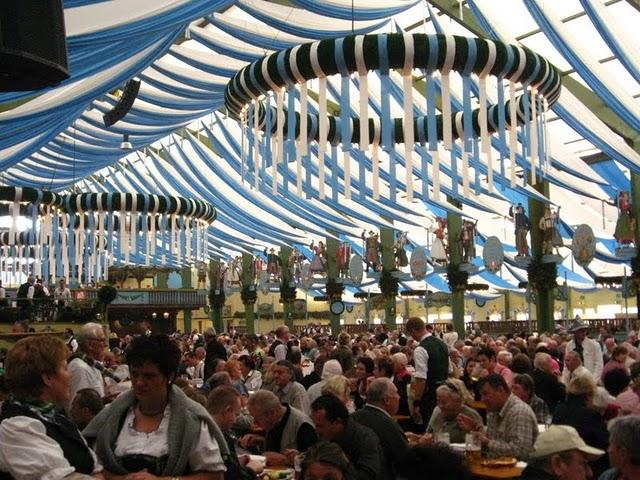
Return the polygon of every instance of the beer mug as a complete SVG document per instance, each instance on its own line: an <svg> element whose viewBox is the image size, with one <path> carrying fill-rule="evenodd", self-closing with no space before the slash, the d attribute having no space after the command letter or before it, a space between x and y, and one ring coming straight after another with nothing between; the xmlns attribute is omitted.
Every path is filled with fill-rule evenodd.
<svg viewBox="0 0 640 480"><path fill-rule="evenodd" d="M481 458L481 441L479 432L470 432L465 435L465 454L467 458L470 463L478 462Z"/></svg>

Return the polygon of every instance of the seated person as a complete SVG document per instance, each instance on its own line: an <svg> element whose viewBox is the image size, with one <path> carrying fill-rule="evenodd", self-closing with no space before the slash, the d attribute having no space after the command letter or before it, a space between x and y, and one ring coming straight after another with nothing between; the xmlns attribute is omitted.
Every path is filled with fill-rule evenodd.
<svg viewBox="0 0 640 480"><path fill-rule="evenodd" d="M68 348L60 338L49 336L36 336L19 340L7 354L5 375L12 397L3 403L0 421L0 474L3 478L30 479L42 478L57 479L76 477L87 478L95 474L101 477L99 465L94 454L70 419L66 417L61 407L69 400L70 388L70 377L67 367Z"/></svg>
<svg viewBox="0 0 640 480"><path fill-rule="evenodd" d="M308 400L307 393L303 386L299 383L294 381L294 369L292 363L286 360L281 360L276 362L271 366L270 371L272 382L268 384L263 384L262 388L271 391L278 397L279 401L306 413L308 412Z"/></svg>
<svg viewBox="0 0 640 480"><path fill-rule="evenodd" d="M88 388L78 391L71 404L69 412L70 418L80 430L84 429L97 414L104 408L104 404L103 400L95 390Z"/></svg>
<svg viewBox="0 0 640 480"><path fill-rule="evenodd" d="M548 430L540 434L535 443L531 461L523 472L520 480L586 480L594 477L589 464L601 457L606 452L587 445L575 429L569 426L552 425Z"/></svg>
<svg viewBox="0 0 640 480"><path fill-rule="evenodd" d="M277 396L273 393L265 390L261 390L253 394L248 400L248 408L257 426L265 431L265 435L247 434L241 439L240 444L243 448L256 447L262 447L263 454L267 459L267 465L283 465L292 466L295 455L306 450L317 442L318 436L311 420L305 413L287 404L281 404Z"/></svg>
<svg viewBox="0 0 640 480"><path fill-rule="evenodd" d="M481 425L483 424L480 414L475 410L465 405L463 397L458 388L450 382L446 382L436 389L437 405L428 424L425 436L417 442L420 443L430 443L434 437L441 433L449 433L450 443L464 443L466 432L458 423L458 416L462 414L472 419L476 424ZM415 442L416 438L410 438Z"/></svg>
<svg viewBox="0 0 640 480"><path fill-rule="evenodd" d="M480 431L483 448L488 456L494 457L503 456L512 456L526 461L533 451L533 446L538 434L537 420L531 408L512 393L503 377L494 373L478 380L478 386L481 396L481 400L487 407L487 427L485 432L482 424L463 414L459 414L458 421L460 426L466 431Z"/></svg>
<svg viewBox="0 0 640 480"><path fill-rule="evenodd" d="M346 457L342 450L337 444L328 442L321 441L309 449L302 464L302 480L317 480L321 479L342 480L356 480L356 474L354 468Z"/></svg>
<svg viewBox="0 0 640 480"><path fill-rule="evenodd" d="M608 451L612 468L606 471L600 476L600 480L628 480L640 478L640 453L638 447L640 443L640 416L627 416L612 420L608 426L610 434Z"/></svg>
<svg viewBox="0 0 640 480"><path fill-rule="evenodd" d="M346 407L335 395L321 395L311 405L311 415L320 439L338 444L354 467L357 473L358 480L383 480L381 460L383 456L380 442L375 432L350 418Z"/></svg>
<svg viewBox="0 0 640 480"><path fill-rule="evenodd" d="M543 424L550 423L551 416L547 404L539 397L535 393L535 385L530 375L526 374L519 374L514 377L512 387L512 393L530 406L536 416L538 423Z"/></svg>
<svg viewBox="0 0 640 480"><path fill-rule="evenodd" d="M402 463L400 474L396 478L399 480L422 480L426 479L449 480L471 480L471 474L463 456L457 453L445 445L439 444L432 445L422 445L412 447Z"/></svg>

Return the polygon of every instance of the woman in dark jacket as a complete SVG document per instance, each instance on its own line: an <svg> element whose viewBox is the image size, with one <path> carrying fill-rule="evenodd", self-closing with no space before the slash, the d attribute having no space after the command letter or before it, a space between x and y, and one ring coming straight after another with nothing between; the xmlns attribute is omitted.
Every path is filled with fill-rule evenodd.
<svg viewBox="0 0 640 480"><path fill-rule="evenodd" d="M553 416L553 424L572 426L577 430L583 440L589 445L606 451L609 443L609 434L603 417L591 406L596 392L596 385L592 378L584 375L573 379L567 388L567 400L558 404ZM591 464L595 479L609 467L608 455L604 455L599 459Z"/></svg>

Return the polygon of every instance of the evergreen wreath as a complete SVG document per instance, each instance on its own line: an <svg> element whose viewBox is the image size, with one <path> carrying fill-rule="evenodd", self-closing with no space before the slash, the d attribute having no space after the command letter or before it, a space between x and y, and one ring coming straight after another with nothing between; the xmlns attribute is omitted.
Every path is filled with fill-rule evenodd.
<svg viewBox="0 0 640 480"><path fill-rule="evenodd" d="M219 310L224 306L226 300L225 291L221 289L216 291L215 287L211 287L209 293L209 302L212 307Z"/></svg>
<svg viewBox="0 0 640 480"><path fill-rule="evenodd" d="M551 290L557 287L557 265L553 262L543 262L540 256L534 256L527 267L528 283L532 290L536 292L541 292Z"/></svg>
<svg viewBox="0 0 640 480"><path fill-rule="evenodd" d="M395 278L390 270L383 269L380 277L379 284L379 288L381 292L384 297L394 297L398 295L399 285L397 278Z"/></svg>
<svg viewBox="0 0 640 480"><path fill-rule="evenodd" d="M256 303L257 299L257 293L256 289L254 285L244 285L241 291L241 300L244 305L251 305Z"/></svg>
<svg viewBox="0 0 640 480"><path fill-rule="evenodd" d="M454 291L466 291L469 285L468 280L469 275L467 271L460 270L459 265L451 263L447 266L447 270L446 274L450 290L453 294Z"/></svg>
<svg viewBox="0 0 640 480"><path fill-rule="evenodd" d="M344 284L338 282L332 278L327 281L326 288L326 294L329 298L329 301L340 300L344 290Z"/></svg>
<svg viewBox="0 0 640 480"><path fill-rule="evenodd" d="M105 308L116 299L117 295L117 289L113 285L109 284L103 286L99 288L97 293L98 303L104 306Z"/></svg>
<svg viewBox="0 0 640 480"><path fill-rule="evenodd" d="M280 303L291 303L296 300L296 293L297 291L295 286L290 286L288 282L284 281L280 283Z"/></svg>

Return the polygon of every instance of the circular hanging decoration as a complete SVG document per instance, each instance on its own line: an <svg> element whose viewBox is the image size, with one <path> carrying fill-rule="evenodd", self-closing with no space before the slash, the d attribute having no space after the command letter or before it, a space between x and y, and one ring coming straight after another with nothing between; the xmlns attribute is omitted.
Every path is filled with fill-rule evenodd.
<svg viewBox="0 0 640 480"><path fill-rule="evenodd" d="M330 305L330 310L332 314L338 315L342 314L345 309L345 304L341 301L332 301Z"/></svg>
<svg viewBox="0 0 640 480"><path fill-rule="evenodd" d="M504 251L502 243L499 238L495 236L492 236L487 239L483 248L483 260L485 268L490 272L495 273L499 271L502 265L504 258Z"/></svg>
<svg viewBox="0 0 640 480"><path fill-rule="evenodd" d="M361 256L356 254L351 257L349 264L349 277L355 285L359 285L362 281L364 273L363 264L363 260Z"/></svg>
<svg viewBox="0 0 640 480"><path fill-rule="evenodd" d="M582 267L588 266L595 256L596 246L595 236L592 229L589 225L583 224L577 227L573 235L572 248L572 252L575 262Z"/></svg>
<svg viewBox="0 0 640 480"><path fill-rule="evenodd" d="M13 217L9 232L0 236L4 271L8 271L10 262L6 260L13 257L12 266L26 265L24 273L49 280L59 278L87 283L108 279L108 270L115 262L127 264L136 263L169 265L174 267L206 261L208 246L207 229L217 216L215 207L208 202L180 197L125 193L82 193L65 195L31 188L11 187L0 187L0 214L7 214ZM26 231L18 232L17 221L19 216L28 218L31 224ZM31 257L35 259L31 266L26 260ZM13 275L19 271L12 267Z"/></svg>
<svg viewBox="0 0 640 480"><path fill-rule="evenodd" d="M416 281L420 281L424 279L426 274L427 268L427 258L426 251L424 247L416 247L413 251L409 262L411 274Z"/></svg>
<svg viewBox="0 0 640 480"><path fill-rule="evenodd" d="M278 169L278 164L296 162L297 192L301 196L305 178L301 158L309 154L309 142L317 142L319 198L325 197L325 154L331 149L331 164L340 164L344 173L344 197L351 199L351 159L355 143L363 153L372 148L371 167L360 168L358 186L361 195L366 195L366 170L371 168L373 199L379 199L379 146L390 158L390 168L394 170L397 159L394 153L397 143L404 144L406 201L413 201L413 154L416 142L429 147L421 152L422 196L428 195L428 184L433 184L433 198L440 199L440 164L438 144L457 155L454 145L457 138L462 140L461 159L463 195L469 194L469 159L478 152L477 137L482 140L481 153L487 162L487 188L492 192L494 171L492 165L490 135L497 131L504 138L509 130L509 160L513 166L518 161L531 171L532 178L545 173L542 164L549 161L545 151L545 111L558 99L561 88L560 71L543 57L524 47L487 39L456 36L401 33L393 34L356 35L304 44L263 57L240 70L228 83L225 92L225 104L229 115L240 121L247 140L242 146L242 163L258 182L258 166L271 164L272 192L278 194L277 175L282 174L284 190L288 191L290 172L286 169ZM327 77L341 75L339 98L340 118L329 115L327 99ZM380 81L379 117L370 117L368 73L377 70ZM425 82L426 115L414 116L414 73L416 68ZM453 112L454 102L451 97L451 71L462 76L463 93L462 111ZM318 113L309 113L307 80L318 79L317 101ZM353 113L350 96L352 74L358 74L359 110ZM486 76L496 77L498 105L488 103ZM403 97L403 118L391 118L391 94ZM526 157L516 160L519 125L526 129ZM479 108L472 109L472 75L477 75ZM399 93L392 90L398 86L389 76L390 70L396 70L403 77ZM459 171L451 171L453 195L458 196ZM442 115L436 115L436 98L440 94ZM397 193L391 188L388 198L395 202ZM257 147L265 136L264 149ZM523 93L516 95L516 82ZM342 151L339 160L337 150L339 144ZM477 178L474 188L482 188ZM366 161L357 155L357 162ZM340 187L330 184L334 191Z"/></svg>

